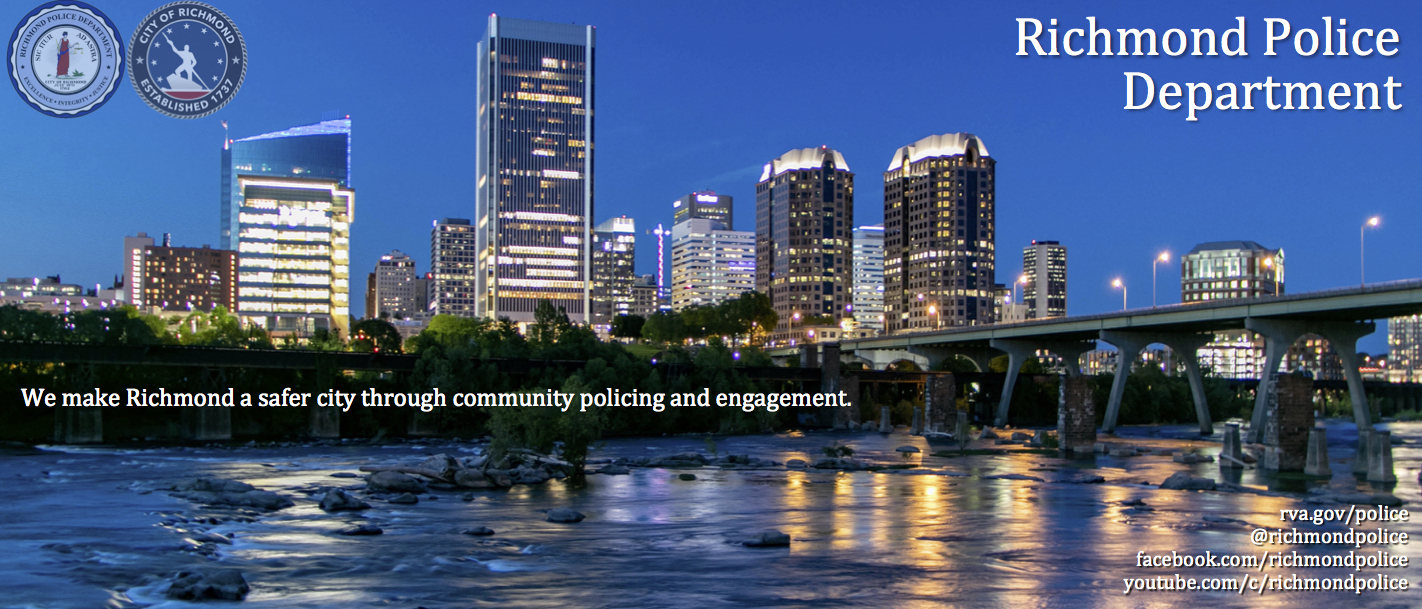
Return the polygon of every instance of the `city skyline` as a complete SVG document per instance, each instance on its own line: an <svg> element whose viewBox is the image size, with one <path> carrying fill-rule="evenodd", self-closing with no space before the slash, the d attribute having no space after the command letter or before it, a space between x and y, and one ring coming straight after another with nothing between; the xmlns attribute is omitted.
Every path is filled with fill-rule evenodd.
<svg viewBox="0 0 1422 609"><path fill-rule="evenodd" d="M1411 202L1422 188L1408 169L1418 154L1406 145L1417 124L1408 113L1220 113L1193 125L1166 111L1127 112L1121 109L1120 73L1138 68L1164 80L1257 80L1265 74L1324 82L1386 79L1412 82L1405 42L1420 24L1415 7L1353 7L1336 3L1160 6L1022 5L1003 7L920 5L910 32L868 7L808 16L809 21L772 43L761 25L743 23L738 8L592 7L555 2L529 7L500 3L444 6L450 15L479 24L490 11L513 17L595 25L599 31L599 193L592 224L625 213L647 226L671 223L665 201L705 187L737 198L741 218L749 217L759 165L786 150L823 145L839 150L860 173L855 224L881 222L883 184L875 178L898 146L932 134L966 130L993 142L992 152L1006 163L1000 177L997 246L1011 252L1037 238L1073 243L1072 312L1105 312L1121 306L1110 280L1120 275L1131 288L1132 306L1146 306L1152 259L1160 250L1184 251L1195 243L1236 239L1261 241L1290 251L1292 292L1350 285L1358 281L1357 228L1372 214L1382 215L1382 226L1367 233L1368 279L1378 281L1419 276L1406 245L1422 215ZM352 173L362 197L362 221L353 228L352 266L365 270L390 249L423 252L426 223L442 217L473 217L472 198L460 177L473 155L448 154L474 134L474 117L458 112L427 112L405 101L427 93L402 61L381 58L379 48L355 48L317 73L282 59L315 42L415 30L416 16L389 6L314 4L273 11L267 3L231 2L221 6L242 29L252 53L248 82L230 106L210 118L181 122L158 115L126 90L93 116L65 121L40 116L11 94L0 105L0 125L30 145L8 152L0 176L0 204L18 238L6 243L4 276L62 275L76 284L106 283L121 267L99 245L140 231L173 233L180 244L216 243L214 158L224 135L217 121L228 120L234 139L316 122L323 111L338 109L354 117ZM1241 14L1253 29L1263 17L1286 17L1296 24L1338 14L1363 27L1395 27L1405 41L1398 59L1303 59L1286 55L1263 60L1261 33L1251 29L1251 58L1243 60L1106 59L1069 63L1015 57L1015 17L1079 19L1093 13L1105 27L1228 27ZM761 69L762 62L822 36L867 31L866 44L833 51L836 61L803 68L814 78L839 70L849 84L820 107L790 104L778 91L747 97L730 84ZM666 23L697 23L748 44L711 46L681 55L654 51L671 40ZM958 54L966 58L957 71L889 90L866 85L925 69ZM870 67L871 43L906 38L906 66ZM122 30L130 29L147 7L104 7ZM284 35L303 18L332 26L303 38ZM1320 162L1319 142L1365 142ZM1100 154L1101 166L1089 173L1059 159ZM638 251L637 272L655 271L655 247ZM72 179L76 165L97 172L66 186L55 200L53 183ZM794 121L753 116L778 107L795 107ZM906 110L896 99L933 98L936 104ZM1178 282L1178 266L1160 267L1160 283ZM1364 341L1369 352L1382 349L1381 331ZM1164 209L1178 211L1166 228L1155 228ZM946 95L961 83L973 87L974 96ZM930 42L943 36L963 41L953 49ZM1015 265L1000 263L999 278L1017 276ZM59 229L82 246L53 239ZM701 85L699 100L678 94ZM457 85L458 94L473 98L473 86ZM799 14L797 4L769 10ZM431 261L415 255L422 273Z"/></svg>

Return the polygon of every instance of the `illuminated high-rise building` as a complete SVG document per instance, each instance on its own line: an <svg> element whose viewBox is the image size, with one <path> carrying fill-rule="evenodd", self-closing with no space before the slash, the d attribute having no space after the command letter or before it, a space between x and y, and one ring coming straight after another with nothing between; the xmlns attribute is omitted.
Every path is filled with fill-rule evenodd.
<svg viewBox="0 0 1422 609"><path fill-rule="evenodd" d="M1396 383L1414 383L1422 381L1422 315L1392 318L1387 321L1389 350L1387 360L1389 381Z"/></svg>
<svg viewBox="0 0 1422 609"><path fill-rule="evenodd" d="M230 312L236 311L238 255L234 251L213 249L206 245L199 248L150 245L142 248L142 277L139 283L143 308L158 308L168 311L209 311L220 305Z"/></svg>
<svg viewBox="0 0 1422 609"><path fill-rule="evenodd" d="M838 325L845 316L851 314L853 201L853 175L841 153L826 147L792 150L766 164L757 186L756 257L756 289L769 297L779 319L772 341L802 341L810 336L811 325ZM827 323L809 324L806 320L823 320ZM831 339L835 337L822 332L821 338Z"/></svg>
<svg viewBox="0 0 1422 609"><path fill-rule="evenodd" d="M885 312L888 333L914 332L995 322L995 164L979 137L968 133L951 133L927 137L896 151L884 176L885 260Z"/></svg>
<svg viewBox="0 0 1422 609"><path fill-rule="evenodd" d="M237 175L308 178L333 180L342 188L351 188L351 120L348 116L227 142L222 151L220 249L239 250L236 238L240 228L242 193L236 186Z"/></svg>
<svg viewBox="0 0 1422 609"><path fill-rule="evenodd" d="M678 311L693 305L713 305L739 297L742 293L755 289L756 252L755 247L756 236L754 232L729 230L729 226L718 220L694 217L676 223L672 229L672 252L671 256L672 276L670 295L672 309Z"/></svg>
<svg viewBox="0 0 1422 609"><path fill-rule="evenodd" d="M876 225L859 227L853 231L852 258L853 291L852 296L853 316L860 327L881 332L885 325L884 302L884 227Z"/></svg>
<svg viewBox="0 0 1422 609"><path fill-rule="evenodd" d="M478 249L473 227L468 219L446 218L434 222L431 234L431 271L428 277L428 311L430 315L451 315L461 317L474 317L478 297L475 274Z"/></svg>
<svg viewBox="0 0 1422 609"><path fill-rule="evenodd" d="M477 239L476 316L493 318L506 317L521 323L533 322L536 305L543 299L563 309L574 322L588 321L591 305L591 263L594 168L594 27L521 20L490 15L486 33L476 46L477 69L476 204L475 230Z"/></svg>
<svg viewBox="0 0 1422 609"><path fill-rule="evenodd" d="M1284 252L1280 249L1270 249L1252 241L1223 241L1199 244L1181 258L1181 302L1185 304L1204 303L1222 300L1259 298L1284 293ZM1238 379L1259 379L1266 363L1264 338L1246 330L1214 332L1214 339L1197 352L1201 365L1215 376ZM1280 366L1286 369L1290 362L1285 359Z"/></svg>
<svg viewBox="0 0 1422 609"><path fill-rule="evenodd" d="M318 329L338 330L343 337L349 336L349 264L350 230L354 212L354 192L335 179L307 178L282 178L239 174L234 177L234 194L240 202L236 240L239 254L237 312L244 322L261 326L278 335L305 337Z"/></svg>
<svg viewBox="0 0 1422 609"><path fill-rule="evenodd" d="M1027 306L1026 319L1042 319L1067 316L1067 249L1056 241L1035 241L1023 250L1023 274L1026 280L1021 287L1023 302Z"/></svg>
<svg viewBox="0 0 1422 609"><path fill-rule="evenodd" d="M409 318L423 312L418 304L425 299L418 297L416 281L417 275L414 260L399 250L395 250L384 256L377 262L375 272L375 304L374 317L394 320Z"/></svg>
<svg viewBox="0 0 1422 609"><path fill-rule="evenodd" d="M593 325L601 330L609 329L614 316L629 314L634 302L632 290L636 277L634 270L635 258L635 221L629 217L623 216L609 219L597 225L593 234L592 271L592 297Z"/></svg>

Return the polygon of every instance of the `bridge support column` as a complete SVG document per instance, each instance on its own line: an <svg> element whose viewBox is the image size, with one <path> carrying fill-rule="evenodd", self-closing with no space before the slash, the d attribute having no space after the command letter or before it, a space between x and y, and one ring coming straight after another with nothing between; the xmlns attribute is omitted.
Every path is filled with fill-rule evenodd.
<svg viewBox="0 0 1422 609"><path fill-rule="evenodd" d="M834 409L834 429L840 429L857 428L861 421L861 415L860 404L862 400L860 390L859 377L852 375L840 377L838 390L846 394L851 406Z"/></svg>
<svg viewBox="0 0 1422 609"><path fill-rule="evenodd" d="M1101 330L1100 339L1117 347L1118 351L1117 367L1108 401L1105 417L1102 426L1103 433L1114 433L1116 426L1125 384L1133 363L1138 354L1153 341L1135 333L1107 330Z"/></svg>
<svg viewBox="0 0 1422 609"><path fill-rule="evenodd" d="M801 368L815 368L819 367L819 353L818 344L805 344L800 346L801 364Z"/></svg>
<svg viewBox="0 0 1422 609"><path fill-rule="evenodd" d="M315 439L340 439L340 419L341 411L339 407L311 407L310 434Z"/></svg>
<svg viewBox="0 0 1422 609"><path fill-rule="evenodd" d="M1314 428L1314 421L1312 404L1313 380L1298 374L1280 375L1276 380L1277 385L1276 398L1270 401L1271 406L1265 428L1265 451L1264 468L1273 471L1299 471L1305 468L1309 451L1309 432Z"/></svg>
<svg viewBox="0 0 1422 609"><path fill-rule="evenodd" d="M91 444L102 443L103 438L102 412L104 407L92 406L88 407L64 407L54 409L55 415L55 421L54 442L61 444Z"/></svg>
<svg viewBox="0 0 1422 609"><path fill-rule="evenodd" d="M1009 364L994 425L1000 427L1007 425L1010 406L1021 366L1030 358L1035 357L1038 350L1047 350L1061 357L1070 375L1075 376L1080 375L1080 356L1093 348L1089 343L1070 341L1038 341L1018 339L992 339L989 344L995 349L1005 352L1009 357Z"/></svg>
<svg viewBox="0 0 1422 609"><path fill-rule="evenodd" d="M189 407L181 408L181 415L185 439L203 441L226 441L231 439L231 408L220 406L212 407Z"/></svg>
<svg viewBox="0 0 1422 609"><path fill-rule="evenodd" d="M1184 363L1187 377L1191 390L1201 436L1213 435L1212 423L1203 385L1203 380L1197 354L1198 350L1210 342L1211 335L1181 333L1152 335L1154 342L1165 344L1173 350Z"/></svg>
<svg viewBox="0 0 1422 609"><path fill-rule="evenodd" d="M838 343L828 343L823 345L823 357L820 363L821 379L819 393L837 393L841 388L841 375L840 347ZM818 424L836 429L846 429L847 425L840 427L839 422L838 409L829 412L819 409L815 414L815 418Z"/></svg>
<svg viewBox="0 0 1422 609"><path fill-rule="evenodd" d="M1060 380L1059 409L1058 416L1058 432L1059 450L1065 455L1069 456L1073 453L1087 454L1093 451L1096 438L1094 396L1094 390L1090 379L1082 376L1061 375Z"/></svg>
<svg viewBox="0 0 1422 609"><path fill-rule="evenodd" d="M937 373L928 375L925 380L924 395L924 429L933 432L945 432L956 419L957 406L955 398L956 392L956 383L953 374Z"/></svg>
<svg viewBox="0 0 1422 609"><path fill-rule="evenodd" d="M1371 425L1371 417L1366 395L1358 367L1359 360L1356 348L1357 340L1375 331L1376 327L1372 322L1301 321L1252 318L1245 319L1245 328L1264 337L1266 344L1266 364L1262 372L1249 434L1251 441L1259 442L1262 438L1269 391L1273 388L1279 365L1287 349L1299 338L1306 334L1315 334L1327 340L1341 358L1347 380L1357 428L1361 431Z"/></svg>

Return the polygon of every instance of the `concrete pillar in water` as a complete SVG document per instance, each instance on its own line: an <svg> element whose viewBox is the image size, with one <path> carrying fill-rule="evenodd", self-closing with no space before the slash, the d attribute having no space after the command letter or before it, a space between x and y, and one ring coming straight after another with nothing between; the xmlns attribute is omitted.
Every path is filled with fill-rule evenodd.
<svg viewBox="0 0 1422 609"><path fill-rule="evenodd" d="M812 343L810 344L804 344L800 346L801 364L801 368L816 368L820 367L818 353L818 345Z"/></svg>
<svg viewBox="0 0 1422 609"><path fill-rule="evenodd" d="M956 390L956 383L954 375L945 373L941 374L936 373L926 376L924 383L924 419L923 426L924 430L936 432L943 432L948 430L948 426L954 424L957 410L957 406L955 398Z"/></svg>
<svg viewBox="0 0 1422 609"><path fill-rule="evenodd" d="M215 407L184 407L180 409L183 427L184 439L202 441L226 441L231 439L231 408L220 406Z"/></svg>
<svg viewBox="0 0 1422 609"><path fill-rule="evenodd" d="M1268 402L1270 410L1267 417L1264 441L1266 448L1264 468L1274 471L1299 471L1305 468L1309 447L1309 434L1314 426L1314 415L1312 403L1313 380L1302 375L1285 374L1276 376L1274 394Z"/></svg>
<svg viewBox="0 0 1422 609"><path fill-rule="evenodd" d="M1392 483L1397 481L1394 471L1391 447L1390 431L1376 430L1369 435L1369 451L1367 480L1371 482Z"/></svg>
<svg viewBox="0 0 1422 609"><path fill-rule="evenodd" d="M834 408L834 429L858 429L861 421L861 415L859 405L861 401L858 377L853 375L839 377L839 391L844 392L846 401L851 405L844 407Z"/></svg>
<svg viewBox="0 0 1422 609"><path fill-rule="evenodd" d="M1219 462L1221 469L1243 468L1243 456L1240 438L1239 423L1227 423L1225 429L1223 440L1223 445Z"/></svg>
<svg viewBox="0 0 1422 609"><path fill-rule="evenodd" d="M894 430L890 420L890 406L882 406L879 421L879 431L882 433L890 433Z"/></svg>
<svg viewBox="0 0 1422 609"><path fill-rule="evenodd" d="M1092 452L1096 441L1096 434L1094 404L1094 392L1091 381L1088 377L1061 375L1058 410L1058 432L1059 450L1066 454L1074 452L1088 454Z"/></svg>
<svg viewBox="0 0 1422 609"><path fill-rule="evenodd" d="M1318 426L1309 431L1307 459L1304 470L1305 475L1315 476L1330 477L1332 473L1328 463L1326 428Z"/></svg>
<svg viewBox="0 0 1422 609"><path fill-rule="evenodd" d="M924 430L923 424L924 416L924 411L923 407L915 407L913 411L913 418L910 433L914 435L921 435Z"/></svg>
<svg viewBox="0 0 1422 609"><path fill-rule="evenodd" d="M1358 430L1358 438L1352 470L1355 475L1367 475L1369 471L1369 455L1370 437L1372 430L1370 427L1360 427Z"/></svg>
<svg viewBox="0 0 1422 609"><path fill-rule="evenodd" d="M840 375L841 367L839 343L828 343L823 345L823 356L820 368L821 374L820 393L829 394L837 394L841 389L842 379ZM842 422L839 416L839 409L826 412L826 408L816 409L815 416L818 424L831 427L835 429L847 429L847 421Z"/></svg>
<svg viewBox="0 0 1422 609"><path fill-rule="evenodd" d="M967 411L959 410L956 417L955 438L961 449L966 450L971 440L971 428Z"/></svg>
<svg viewBox="0 0 1422 609"><path fill-rule="evenodd" d="M310 434L313 438L322 439L340 439L340 423L341 409L336 407L312 407L311 411L310 426Z"/></svg>
<svg viewBox="0 0 1422 609"><path fill-rule="evenodd" d="M55 421L54 442L61 444L94 444L103 442L102 407L91 406L89 407L63 407L55 409Z"/></svg>

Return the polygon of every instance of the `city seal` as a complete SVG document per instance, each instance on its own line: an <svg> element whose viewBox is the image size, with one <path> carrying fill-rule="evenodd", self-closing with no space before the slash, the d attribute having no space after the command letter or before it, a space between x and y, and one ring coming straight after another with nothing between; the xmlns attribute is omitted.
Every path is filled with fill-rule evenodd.
<svg viewBox="0 0 1422 609"><path fill-rule="evenodd" d="M167 116L184 119L200 118L212 114L230 102L242 85L246 73L247 56L244 40L235 24L223 13L210 5L193 1L180 1L165 5L148 14L135 29L130 41L128 59L130 80L140 96L150 107Z"/></svg>
<svg viewBox="0 0 1422 609"><path fill-rule="evenodd" d="M96 8L78 0L64 0L45 3L27 14L18 24L8 42L9 78L18 93L30 107L51 117L70 118L87 115L105 104L114 94L123 76L124 49L116 28L111 20Z"/></svg>

